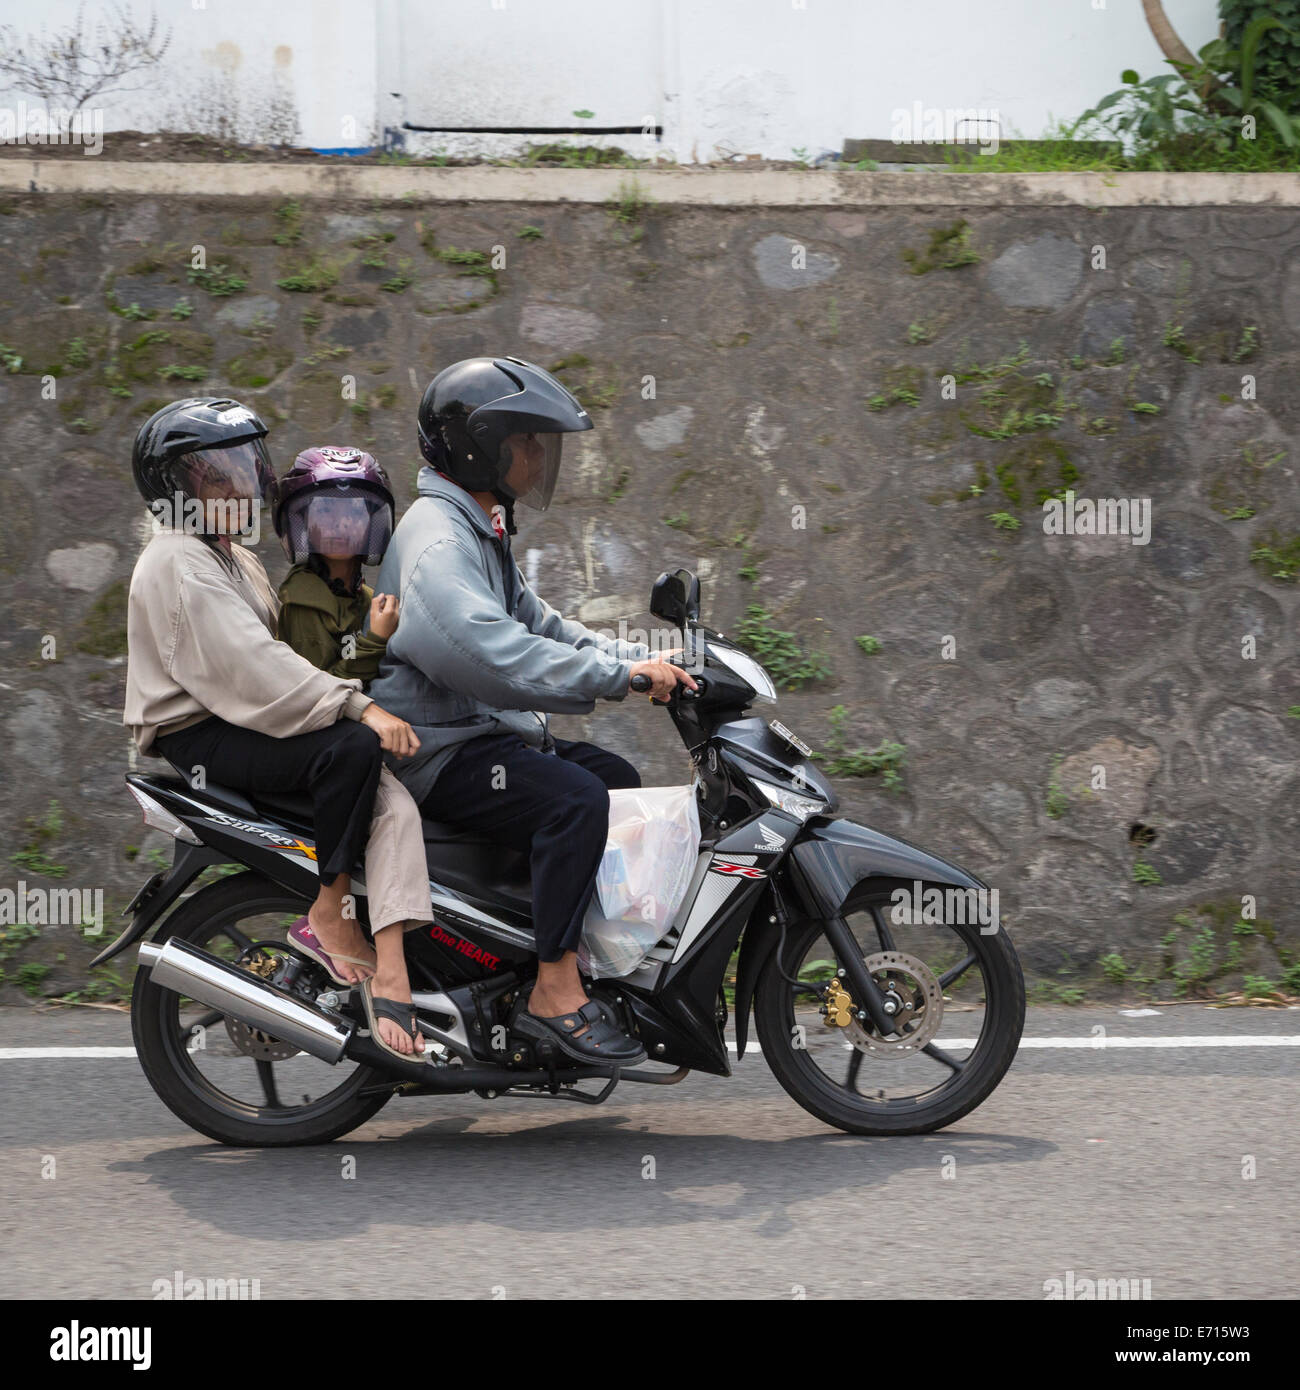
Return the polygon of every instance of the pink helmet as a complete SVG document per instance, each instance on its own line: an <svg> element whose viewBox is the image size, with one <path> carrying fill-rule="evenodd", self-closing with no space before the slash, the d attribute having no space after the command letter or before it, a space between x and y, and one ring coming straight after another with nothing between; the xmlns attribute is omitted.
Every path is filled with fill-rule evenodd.
<svg viewBox="0 0 1300 1390"><path fill-rule="evenodd" d="M372 455L357 448L325 446L310 448L299 454L279 485L279 499L274 511L274 527L291 562L303 563L332 537L349 554L361 557L364 564L379 565L390 540L394 524L394 500L386 474Z"/></svg>

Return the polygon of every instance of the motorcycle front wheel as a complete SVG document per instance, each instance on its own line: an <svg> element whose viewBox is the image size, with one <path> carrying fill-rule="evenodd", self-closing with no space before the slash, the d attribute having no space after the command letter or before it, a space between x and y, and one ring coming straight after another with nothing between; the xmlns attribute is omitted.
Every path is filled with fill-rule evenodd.
<svg viewBox="0 0 1300 1390"><path fill-rule="evenodd" d="M1000 1082L1016 1056L1026 1011L1023 976L1013 945L1002 928L983 936L976 924L897 924L887 895L868 900L846 918L865 961L899 1023L897 1032L883 1037L868 1020L859 1018L839 961L819 922L794 923L787 929L783 948L773 952L758 979L755 997L755 1026L766 1061L782 1087L806 1110L829 1125L854 1134L871 1136L916 1135L945 1128L981 1104Z"/></svg>
<svg viewBox="0 0 1300 1390"><path fill-rule="evenodd" d="M131 1012L134 1041L146 1078L169 1109L192 1128L226 1145L266 1147L325 1143L353 1130L382 1109L390 1093L361 1094L363 1089L383 1079L376 1071L346 1060L334 1066L228 1018L221 1012L153 983L149 970L140 969L135 979ZM285 929L306 911L307 903L251 871L216 881L193 895L166 919L155 943L175 938L243 968L254 968L288 950ZM321 989L329 987L328 977L315 963Z"/></svg>

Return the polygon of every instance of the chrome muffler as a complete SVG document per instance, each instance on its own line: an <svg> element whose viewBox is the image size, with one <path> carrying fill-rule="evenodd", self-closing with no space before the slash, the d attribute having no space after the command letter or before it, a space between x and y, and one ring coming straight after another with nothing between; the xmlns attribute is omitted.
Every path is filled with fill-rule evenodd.
<svg viewBox="0 0 1300 1390"><path fill-rule="evenodd" d="M310 1003L292 997L253 974L183 942L169 939L162 947L146 941L138 949L139 966L150 971L153 983L179 992L333 1065L340 1061L355 1029Z"/></svg>

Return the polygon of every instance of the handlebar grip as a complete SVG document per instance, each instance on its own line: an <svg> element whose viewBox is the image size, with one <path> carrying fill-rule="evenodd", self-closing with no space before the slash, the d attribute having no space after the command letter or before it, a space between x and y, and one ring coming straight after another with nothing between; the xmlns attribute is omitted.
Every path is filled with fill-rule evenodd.
<svg viewBox="0 0 1300 1390"><path fill-rule="evenodd" d="M635 692L642 693L649 691L652 687L652 682L648 676L638 673L631 678L630 685L631 690Z"/></svg>

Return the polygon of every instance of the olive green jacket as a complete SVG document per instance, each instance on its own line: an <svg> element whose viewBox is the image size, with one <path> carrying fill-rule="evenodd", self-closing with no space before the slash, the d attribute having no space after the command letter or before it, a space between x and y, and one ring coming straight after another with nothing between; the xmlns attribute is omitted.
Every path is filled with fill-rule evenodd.
<svg viewBox="0 0 1300 1390"><path fill-rule="evenodd" d="M367 682L375 678L387 643L365 631L373 590L363 582L354 596L337 595L325 580L305 565L294 565L278 590L280 605L277 636L315 666L337 677ZM344 641L351 637L354 655L344 657Z"/></svg>

